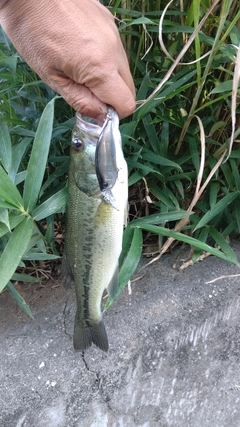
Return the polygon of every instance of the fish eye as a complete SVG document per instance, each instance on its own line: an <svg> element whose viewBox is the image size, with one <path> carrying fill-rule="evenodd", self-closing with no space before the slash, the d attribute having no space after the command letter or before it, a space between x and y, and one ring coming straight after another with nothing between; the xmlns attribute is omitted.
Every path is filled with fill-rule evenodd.
<svg viewBox="0 0 240 427"><path fill-rule="evenodd" d="M73 143L73 149L76 151L81 151L81 149L82 149L84 145L83 140L82 140L79 138L75 137L75 139L74 137L72 141Z"/></svg>
<svg viewBox="0 0 240 427"><path fill-rule="evenodd" d="M102 188L105 189L108 187L108 183L107 182L103 182L102 184Z"/></svg>

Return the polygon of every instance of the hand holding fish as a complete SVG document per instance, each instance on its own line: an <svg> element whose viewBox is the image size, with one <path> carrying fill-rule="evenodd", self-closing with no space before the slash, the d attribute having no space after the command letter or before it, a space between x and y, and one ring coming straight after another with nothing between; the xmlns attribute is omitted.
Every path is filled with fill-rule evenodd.
<svg viewBox="0 0 240 427"><path fill-rule="evenodd" d="M103 117L102 111L107 111L106 104L112 105L121 118L131 114L135 107L135 90L126 55L112 14L96 0L0 0L0 22L3 28L20 54L34 71L40 76L42 80L63 97L75 110L83 115L98 118Z"/></svg>

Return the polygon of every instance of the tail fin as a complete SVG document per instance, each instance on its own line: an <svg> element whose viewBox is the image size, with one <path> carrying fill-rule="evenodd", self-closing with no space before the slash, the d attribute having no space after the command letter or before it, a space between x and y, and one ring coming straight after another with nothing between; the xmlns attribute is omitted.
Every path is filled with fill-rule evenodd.
<svg viewBox="0 0 240 427"><path fill-rule="evenodd" d="M92 343L102 350L108 353L108 340L107 335L103 321L99 323L88 326L83 324L79 324L76 317L74 328L74 348L77 350L83 351L90 347Z"/></svg>

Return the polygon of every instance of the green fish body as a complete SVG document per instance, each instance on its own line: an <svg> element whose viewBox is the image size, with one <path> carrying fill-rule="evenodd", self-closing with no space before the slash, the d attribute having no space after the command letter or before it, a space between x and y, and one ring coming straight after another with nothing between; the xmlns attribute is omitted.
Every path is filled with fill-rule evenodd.
<svg viewBox="0 0 240 427"><path fill-rule="evenodd" d="M74 348L82 351L90 347L92 343L104 351L108 351L108 340L101 314L101 303L103 292L107 288L110 295L115 293L118 282L118 261L122 248L122 242L123 226L126 222L128 190L128 179L127 166L122 153L121 140L116 139L116 149L118 177L111 191L114 198L114 206L105 200L101 192L96 172L95 159L97 141L101 130L96 124L88 123L85 130L81 117L77 114L77 121L73 133L70 157L69 180L67 211L67 220L65 241L64 270L64 278L66 286L74 281L76 291L77 303L74 331Z"/></svg>

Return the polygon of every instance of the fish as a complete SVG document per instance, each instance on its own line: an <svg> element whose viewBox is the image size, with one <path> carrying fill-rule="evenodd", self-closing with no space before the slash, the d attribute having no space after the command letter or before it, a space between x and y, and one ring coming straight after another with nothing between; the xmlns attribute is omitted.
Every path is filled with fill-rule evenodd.
<svg viewBox="0 0 240 427"><path fill-rule="evenodd" d="M117 113L111 108L111 132L108 127L109 122L105 120L105 126L100 126L96 121L81 117L78 112L76 116L76 124L72 134L69 174L64 257L63 258L64 282L67 287L73 282L75 286L77 305L74 326L73 346L77 350L83 351L94 344L103 351L108 352L108 338L102 316L101 305L103 293L106 288L108 293L112 298L117 291L119 270L118 262L122 247L123 228L127 221L128 189L128 172L122 149L121 138L119 130ZM106 167L104 158L101 153L96 161L96 152L98 140L100 135L105 146L116 153L116 158L111 167L117 170L117 177L109 181L111 189L111 197L105 197L104 188L101 192L96 170L96 163L104 175ZM114 205L110 202L113 197Z"/></svg>

